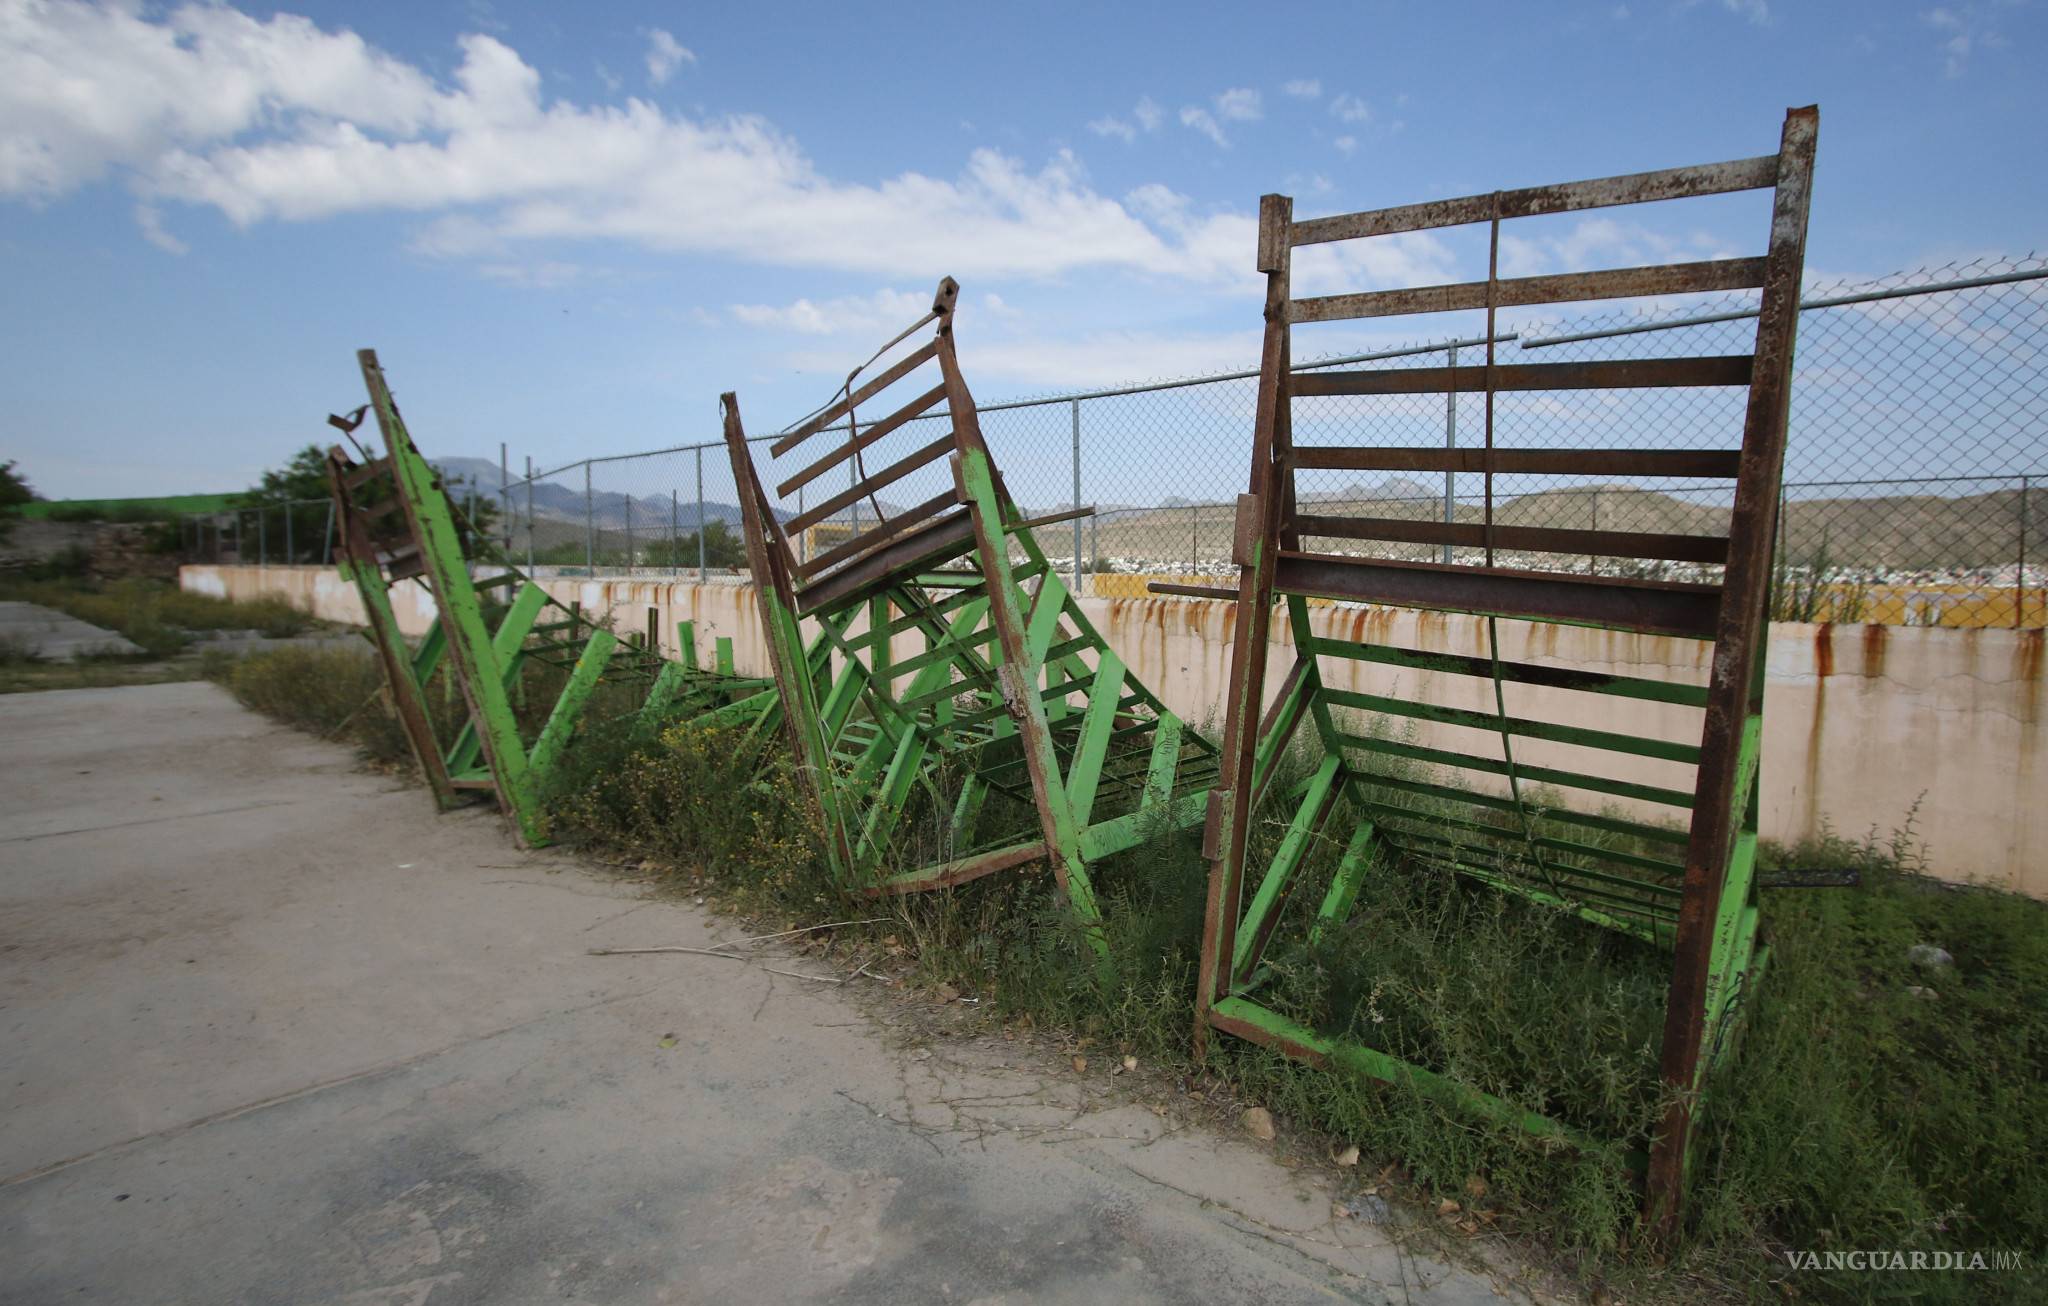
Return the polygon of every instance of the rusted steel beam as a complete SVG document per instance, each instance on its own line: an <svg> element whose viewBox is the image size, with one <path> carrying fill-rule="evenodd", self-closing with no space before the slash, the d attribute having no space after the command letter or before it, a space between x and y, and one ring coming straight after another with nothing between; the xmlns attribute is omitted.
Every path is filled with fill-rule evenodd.
<svg viewBox="0 0 2048 1306"><path fill-rule="evenodd" d="M1417 519L1300 515L1293 522L1302 535L1481 548L1490 543L1501 551L1546 552L1718 564L1726 560L1728 545L1726 537L1642 532L1627 532L1454 523Z"/></svg>
<svg viewBox="0 0 2048 1306"><path fill-rule="evenodd" d="M1726 292L1760 286L1764 268L1763 259L1734 259L1658 265L1395 290L1352 293L1296 300L1289 308L1290 322L1300 324L1408 314L1426 314L1485 308L1511 307L1660 295Z"/></svg>
<svg viewBox="0 0 2048 1306"><path fill-rule="evenodd" d="M1046 847L1042 840L1010 848L1000 849L901 876L892 877L864 889L864 896L872 898L895 896L932 889L955 886L1044 859L1046 855Z"/></svg>
<svg viewBox="0 0 2048 1306"><path fill-rule="evenodd" d="M877 526L814 556L811 560L796 567L795 574L800 580L808 581L838 565L903 534L949 508L957 507L957 499L951 490L947 490L913 507L885 520Z"/></svg>
<svg viewBox="0 0 2048 1306"><path fill-rule="evenodd" d="M823 473L864 451L906 423L922 415L944 398L944 386L939 384L888 416L871 424L855 438L835 448L810 465L777 486L777 495L785 498Z"/></svg>
<svg viewBox="0 0 2048 1306"><path fill-rule="evenodd" d="M1455 198L1308 220L1293 225L1286 239L1296 246L1489 221L1495 214L1504 219L1767 188L1778 184L1778 156L1763 157L1669 169Z"/></svg>
<svg viewBox="0 0 2048 1306"><path fill-rule="evenodd" d="M771 453L779 458L811 436L837 420L937 356L937 344L935 340L919 348L852 393L831 405L823 412L790 434L779 439L771 445Z"/></svg>
<svg viewBox="0 0 2048 1306"><path fill-rule="evenodd" d="M1688 358L1643 359L1497 365L1492 369L1494 392L1549 390L1746 386L1751 382L1752 358L1747 354ZM1481 366L1315 371L1293 376L1290 389L1294 397L1461 393L1485 393L1489 368Z"/></svg>
<svg viewBox="0 0 2048 1306"><path fill-rule="evenodd" d="M1714 586L1476 566L1348 558L1331 555L1282 553L1277 561L1274 588L1289 594L1533 620L1606 625L1628 630L1696 639L1712 639L1719 605L1718 589Z"/></svg>
<svg viewBox="0 0 2048 1306"><path fill-rule="evenodd" d="M1191 585L1157 581L1146 584L1149 593L1229 601L1240 601L1239 590L1225 587Z"/></svg>
<svg viewBox="0 0 2048 1306"><path fill-rule="evenodd" d="M1812 155L1812 111L1791 112L1779 156L1476 196L1295 223L1285 196L1263 198L1256 259L1268 289L1250 493L1242 500L1233 551L1240 602L1221 776L1209 802L1203 847L1211 868L1197 1004L1197 1048L1211 1028L1256 1040L1318 1064L1334 1060L1540 1133L1558 1133L1557 1124L1479 1096L1361 1042L1324 1039L1257 1005L1237 932L1266 933L1297 869L1293 850L1320 819L1339 766L1361 819L1346 848L1425 860L1677 951L1662 1067L1677 1104L1655 1139L1649 1202L1660 1227L1676 1217L1703 1054L1754 951L1755 759L1760 740L1762 615L1783 440L1784 401ZM1489 346L1485 366L1289 376L1291 324L1344 316L1475 308L1499 307L1623 294L1757 287L1765 292L1756 355L1576 365L1565 369L1499 365ZM1772 242L1764 258L1503 281L1496 273L1502 219L1763 187L1775 188ZM1521 390L1747 385L1750 407L1741 451L1495 449L1495 395ZM1491 519L1492 479L1500 473L1733 480L1738 488L1729 537L1507 527ZM1303 245L1483 220L1492 227L1485 283L1291 300L1291 249ZM1482 393L1488 418L1484 449L1291 448L1291 397ZM1589 675L1502 660L1494 616L1713 640L1708 685ZM1475 472L1487 477L1489 515L1480 525L1296 512L1294 474L1309 469ZM1310 621L1309 596L1485 615L1486 657L1431 654L1322 633ZM1702 742L1590 729L1568 714L1508 714L1502 687L1511 680L1707 708ZM1247 913L1244 898L1251 777L1272 772L1287 728L1312 722L1326 753L1318 784L1288 794L1294 817ZM1491 691L1491 710L1330 688L1319 677L1325 656L1472 677ZM1606 577L1492 564L1500 549L1725 563L1728 588ZM1695 764L1695 791L1518 761L1515 742L1529 737L1612 754L1622 766L1638 755ZM1692 809L1691 829L1667 829L1525 798L1525 787L1541 783ZM1360 559L1304 551L1302 534L1485 549L1488 566ZM1285 596L1299 673L1282 697L1283 719L1253 734L1264 676L1263 650L1275 594ZM1499 733L1498 758L1336 724L1337 711ZM1686 864L1544 832L1550 821L1688 849ZM1450 768L1455 783L1427 783L1361 769L1369 755ZM1482 834L1495 851L1468 857L1460 830ZM1161 585L1156 592L1213 593L1204 587ZM1512 874L1485 865L1493 855L1516 863ZM1653 888L1637 878L1644 870L1668 878Z"/></svg>
<svg viewBox="0 0 2048 1306"><path fill-rule="evenodd" d="M1381 470L1634 477L1734 480L1740 469L1740 452L1715 450L1537 449L1328 446L1301 446L1292 451L1291 466L1305 470Z"/></svg>
<svg viewBox="0 0 2048 1306"><path fill-rule="evenodd" d="M906 572L938 565L972 550L975 540L972 524L965 514L950 514L805 586L799 594L797 611L803 616L859 598L891 584L894 578Z"/></svg>
<svg viewBox="0 0 2048 1306"><path fill-rule="evenodd" d="M1750 391L1725 577L1709 691L1694 820L1675 944L1674 968L1660 1064L1666 1086L1674 1095L1651 1154L1648 1182L1652 1226L1665 1237L1675 1233L1683 1199L1687 1165L1717 960L1729 942L1720 937L1726 876L1746 817L1738 805L1745 791L1754 803L1755 749L1747 746L1749 720L1762 714L1763 648L1783 465L1818 119L1817 107L1790 111L1781 140L1764 291L1756 334L1756 376Z"/></svg>
<svg viewBox="0 0 2048 1306"><path fill-rule="evenodd" d="M945 456L955 448L953 437L949 434L916 450L868 477L788 520L785 530L799 532L830 517L835 513L862 499L876 495L900 478Z"/></svg>
<svg viewBox="0 0 2048 1306"><path fill-rule="evenodd" d="M1209 869L1193 1037L1196 1059L1203 1057L1216 1003L1229 996L1229 961L1234 955L1260 741L1257 736L1270 646L1275 559L1285 496L1278 492L1283 456L1292 440L1283 422L1290 405L1291 355L1286 309L1292 295L1288 233L1292 223L1292 199L1271 193L1261 198L1257 251L1259 268L1267 275L1261 367L1254 413L1254 440L1247 492L1258 506L1260 528L1252 556L1241 564L1221 762L1223 770L1206 806L1202 847Z"/></svg>

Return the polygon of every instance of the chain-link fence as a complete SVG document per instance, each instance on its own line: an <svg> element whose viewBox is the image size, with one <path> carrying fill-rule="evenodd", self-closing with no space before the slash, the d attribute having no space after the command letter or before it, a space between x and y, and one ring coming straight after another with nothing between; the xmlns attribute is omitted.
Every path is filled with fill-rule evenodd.
<svg viewBox="0 0 2048 1306"><path fill-rule="evenodd" d="M2042 626L2048 619L2048 561L2040 493L2048 473L2048 260L2030 254L1810 289L1801 317L1778 555L1778 618L1962 626ZM1151 576L1228 578L1234 503L1249 468L1257 371L1249 371L983 405L981 426L1016 501L1033 517L1091 504L1093 515L1041 528L1040 547L1088 593L1136 597ZM745 575L733 473L722 440L591 460L485 484L498 512L493 534L536 569L727 580ZM1725 533L1733 482L1603 483L1588 477L1511 475L1302 472L1298 493L1335 512L1381 518L1704 535ZM1502 392L1493 399L1493 439L1514 448L1733 448L1739 443L1746 389ZM1754 294L1672 312L1629 311L1575 322L1527 322L1492 339L1498 364L1748 353L1754 341ZM1487 435L1484 395L1305 397L1292 410L1297 443L1482 446ZM308 560L325 505L296 505L297 534L284 541L277 523L194 525L197 540L250 561ZM939 489L947 473L939 463L889 487L904 503L859 500L801 534L798 551L809 556ZM1310 361L1301 368L1483 364L1488 341L1475 337ZM1706 579L1708 566L1585 558L1586 571ZM1438 557L1446 546L1340 540L1316 546L1411 558ZM792 516L840 489L818 481L779 506Z"/></svg>

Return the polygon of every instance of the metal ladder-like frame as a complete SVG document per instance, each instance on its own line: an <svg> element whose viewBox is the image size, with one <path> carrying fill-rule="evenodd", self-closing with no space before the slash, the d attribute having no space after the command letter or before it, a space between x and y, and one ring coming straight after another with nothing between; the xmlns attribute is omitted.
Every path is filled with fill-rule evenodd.
<svg viewBox="0 0 2048 1306"><path fill-rule="evenodd" d="M1777 155L1296 221L1284 196L1262 200L1257 261L1268 282L1250 490L1238 502L1238 604L1221 783L1211 798L1204 849L1212 867L1197 1005L1197 1045L1215 1029L1315 1062L1337 1062L1535 1133L1569 1138L1567 1126L1373 1047L1303 1027L1261 1001L1266 958L1285 919L1313 940L1346 920L1372 865L1444 868L1663 945L1673 954L1660 1070L1673 1102L1649 1146L1647 1209L1660 1232L1679 1218L1698 1098L1744 989L1758 969L1755 857L1766 614L1817 123L1813 108L1788 112ZM1293 373L1291 334L1302 323L1484 309L1490 341L1498 308L1742 288L1762 291L1753 355L1546 364L1484 365ZM1515 218L1739 191L1773 191L1768 247L1762 257L1521 278L1497 276L1501 223ZM1494 396L1521 391L1652 389L1659 386L1747 389L1739 449L1496 448ZM1499 473L1734 483L1725 537L1576 530L1495 523L1492 478ZM1484 282L1295 298L1289 278L1295 248L1467 224L1485 224L1495 253ZM1483 395L1487 416L1484 448L1295 445L1292 406L1303 397ZM1501 657L1500 619L1682 637L1712 645L1706 684L1597 674ZM1486 515L1478 522L1339 517L1295 492L1295 474L1311 469L1483 474ZM1452 654L1326 634L1311 617L1311 600L1478 614L1488 630L1484 655ZM1305 722L1322 760L1299 791L1279 796L1287 829L1269 863L1248 866L1248 833L1281 757ZM1568 703L1584 693L1701 710L1689 739L1590 728ZM1489 709L1445 705L1457 691L1364 694L1328 684L1327 667L1395 668L1407 684L1468 685ZM1342 852L1314 913L1285 911L1309 849L1343 811L1354 823L1329 837ZM1718 583L1639 579L1566 570L1587 556L1659 559L1720 573ZM1275 606L1282 606L1298 656L1269 712L1262 707ZM1441 562L1359 556L1356 540L1437 546ZM1644 783L1644 761L1691 768L1689 785ZM1614 812L1615 801L1681 814L1682 828ZM1569 763L1530 766L1529 752L1566 745ZM1418 730L1463 746L1414 743Z"/></svg>
<svg viewBox="0 0 2048 1306"><path fill-rule="evenodd" d="M374 413L387 452L380 457L334 445L327 455L327 473L339 527L336 566L357 590L384 672L391 702L428 789L442 810L459 804L465 790L492 794L531 846L548 842L542 808L546 782L570 745L599 684L632 686L639 726L651 730L684 718L768 731L780 727L780 702L771 681L733 674L731 640L718 639L714 669L699 668L691 622L678 623L679 661L661 656L654 609L649 608L647 629L626 634L557 601L463 520L434 467L421 455L404 425L373 350L357 355L371 401L348 416L328 420L351 438L367 410ZM445 748L436 734L424 687L444 668L457 678L467 717ZM438 615L416 648L404 638L393 607L393 589L411 579L427 587ZM548 664L567 675L537 730L521 725L526 667Z"/></svg>

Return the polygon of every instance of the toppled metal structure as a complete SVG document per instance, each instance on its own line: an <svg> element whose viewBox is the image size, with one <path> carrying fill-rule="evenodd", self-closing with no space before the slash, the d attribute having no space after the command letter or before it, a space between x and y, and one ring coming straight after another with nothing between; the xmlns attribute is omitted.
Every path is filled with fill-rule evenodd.
<svg viewBox="0 0 2048 1306"><path fill-rule="evenodd" d="M1443 868L1663 945L1673 953L1660 1070L1674 1100L1652 1142L1646 1186L1653 1223L1669 1230L1682 1202L1696 1100L1761 959L1754 873L1766 614L1817 123L1812 107L1787 114L1777 155L1296 221L1286 196L1262 200L1257 261L1268 282L1250 489L1239 501L1235 553L1240 572L1222 776L1210 801L1204 848L1210 880L1197 1009L1197 1044L1219 1030L1315 1063L1337 1062L1536 1133L1570 1137L1564 1125L1363 1044L1305 1028L1261 1001L1265 960L1284 924L1297 938L1321 935L1348 917L1370 866ZM1499 277L1502 224L1513 219L1745 190L1773 192L1768 248L1763 256L1547 276ZM1749 288L1762 290L1754 354L1508 366L1493 360L1494 312L1504 307ZM1747 391L1740 431L1658 430L1662 448L1510 448L1495 444L1495 397L1528 392L1706 386ZM1508 474L1733 484L1725 536L1563 529L1496 523L1493 478ZM1297 298L1289 278L1297 248L1484 223L1492 255L1484 282ZM1291 372L1293 328L1306 323L1484 309L1489 343L1484 365ZM1348 447L1294 442L1294 402L1305 397L1482 395L1486 413L1484 447ZM1605 675L1500 657L1499 619L1681 636L1712 644L1708 683ZM1485 479L1485 517L1477 522L1338 516L1295 490L1298 473L1316 470L1477 474ZM1309 615L1312 598L1483 616L1488 638L1478 657L1436 653L1320 634ZM1702 710L1680 740L1598 730L1577 723L1570 703L1595 693ZM1341 850L1318 905L1286 911L1309 847L1343 809L1356 824L1329 837ZM1717 583L1578 572L1586 557L1679 561L1719 572ZM1305 722L1320 745L1321 761L1295 796L1264 793L1282 756ZM1282 607L1298 655L1269 710L1262 711L1274 607ZM1275 854L1250 866L1247 840L1261 802L1294 803ZM1370 695L1330 685L1337 666L1396 668L1402 688ZM1362 557L1354 542L1388 540L1442 548L1437 561ZM1684 813L1684 829L1613 813L1614 800ZM1689 784L1645 784L1644 759L1687 767ZM1532 766L1516 752L1568 745L1571 764ZM1495 551L1554 556L1551 564L1496 565ZM1418 728L1463 747L1416 744Z"/></svg>
<svg viewBox="0 0 2048 1306"><path fill-rule="evenodd" d="M771 444L771 457L781 460L829 429L846 437L781 480L776 496L786 498L842 466L851 484L785 519L757 475L734 393L722 396L725 434L740 496L748 557L794 754L821 816L830 868L842 884L874 895L935 888L1046 860L1099 953L1104 949L1090 866L1164 831L1192 826L1217 773L1217 752L1139 683L1093 628L1035 540L1031 527L1080 515L1080 509L1028 522L1009 493L982 437L974 402L959 371L952 328L959 287L950 277L940 284L931 310L851 375L837 401ZM919 797L936 805L931 819L944 828L928 854L893 846L907 804ZM805 558L791 542L819 524L851 520L848 538ZM902 388L883 416L860 425L857 411L930 366L938 377ZM864 464L892 436L903 441L921 428L915 447L871 475ZM821 677L800 628L814 622L837 670ZM929 325L933 334L857 385L865 371ZM991 823L985 809L993 798L1036 820ZM886 502L885 493L916 502L907 508Z"/></svg>
<svg viewBox="0 0 2048 1306"><path fill-rule="evenodd" d="M459 803L465 790L492 794L531 846L547 842L542 808L546 784L587 715L600 683L648 730L684 717L773 730L780 722L779 700L770 681L733 675L730 642L721 638L714 672L698 668L691 624L679 623L680 662L662 657L651 608L648 629L624 635L557 601L463 520L434 467L419 453L403 422L373 350L358 355L370 402L348 416L328 420L350 438L367 411L374 413L387 452L381 457L332 446L326 464L338 531L337 565L360 595L394 709L424 779L443 811ZM437 619L415 649L400 631L390 594L407 579L425 584L435 600ZM452 742L438 738L423 688L443 668L453 669L467 717ZM556 694L544 712L528 696L543 687ZM553 667L564 676L527 678L538 667Z"/></svg>

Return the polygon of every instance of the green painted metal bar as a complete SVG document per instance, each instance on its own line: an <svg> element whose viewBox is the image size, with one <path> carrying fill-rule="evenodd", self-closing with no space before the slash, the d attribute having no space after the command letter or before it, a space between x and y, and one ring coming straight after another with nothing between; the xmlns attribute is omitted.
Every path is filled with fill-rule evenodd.
<svg viewBox="0 0 2048 1306"><path fill-rule="evenodd" d="M1279 1047L1315 1061L1332 1061L1375 1079L1402 1085L1439 1104L1517 1128L1526 1133L1575 1144L1584 1142L1577 1134L1556 1121L1364 1045L1324 1037L1248 999L1230 996L1214 1004L1216 1023L1266 1045Z"/></svg>
<svg viewBox="0 0 2048 1306"><path fill-rule="evenodd" d="M1182 725L1177 717L1167 716L1159 720L1147 767L1147 778L1140 804L1140 810L1148 810L1167 802L1172 795L1180 764Z"/></svg>
<svg viewBox="0 0 2048 1306"><path fill-rule="evenodd" d="M1242 911L1230 973L1242 980L1255 966L1273 929L1275 914L1286 897L1290 883L1306 854L1312 838L1326 818L1341 786L1342 756L1329 752L1311 777L1305 794L1248 908Z"/></svg>
<svg viewBox="0 0 2048 1306"><path fill-rule="evenodd" d="M533 747L529 762L531 776L543 784L551 775L579 722L582 709L598 682L619 643L609 631L600 628L594 630L560 696L557 700Z"/></svg>
<svg viewBox="0 0 2048 1306"><path fill-rule="evenodd" d="M1692 793L1557 769L1518 764L1515 769L1523 780L1609 794L1688 809L1694 804ZM1504 760L1410 744L1390 739L1339 732L1343 746L1449 767L1506 775L1509 764Z"/></svg>
<svg viewBox="0 0 2048 1306"><path fill-rule="evenodd" d="M1512 717L1415 701L1326 688L1320 699L1344 707L1497 733L1503 730L1513 735L1695 765L1699 759L1699 746L1556 723Z"/></svg>
<svg viewBox="0 0 2048 1306"><path fill-rule="evenodd" d="M1362 820L1354 827L1310 930L1311 945L1321 943L1328 929L1348 918L1361 890L1364 876L1372 862L1372 847L1378 828L1369 820Z"/></svg>
<svg viewBox="0 0 2048 1306"><path fill-rule="evenodd" d="M1511 812L1515 809L1512 800L1481 792L1360 771L1357 778L1363 783L1445 800L1452 803L1465 803ZM1541 813L1545 819L1561 821L1653 842L1680 845L1686 842L1686 833L1617 818L1596 815L1565 808L1547 808Z"/></svg>
<svg viewBox="0 0 2048 1306"><path fill-rule="evenodd" d="M1151 841L1168 832L1184 829L1201 821L1207 802L1207 790L1182 794L1157 807L1137 810L1117 817L1097 821L1084 831L1081 840L1082 854L1093 862Z"/></svg>
<svg viewBox="0 0 2048 1306"><path fill-rule="evenodd" d="M1093 689L1083 716L1072 762L1067 773L1066 791L1076 825L1086 826L1092 813L1115 718L1117 697L1126 675L1122 661L1105 650L1095 676Z"/></svg>
<svg viewBox="0 0 2048 1306"><path fill-rule="evenodd" d="M1539 686L1606 694L1694 707L1705 706L1706 686L1692 683L1623 676L1533 664L1502 661L1501 679ZM1490 659L1442 653L1432 653L1374 644L1357 644L1315 635L1302 648L1310 654L1422 670L1485 678L1490 676Z"/></svg>
<svg viewBox="0 0 2048 1306"><path fill-rule="evenodd" d="M362 350L358 356L373 410L387 448L390 468L408 524L433 590L441 620L448 632L450 653L500 794L529 844L544 839L527 774L526 758L510 697L489 653L491 638L464 560L460 534L436 473L414 446L395 405L374 351Z"/></svg>
<svg viewBox="0 0 2048 1306"><path fill-rule="evenodd" d="M1519 830L1496 826L1445 813L1420 811L1383 802L1361 794L1356 798L1361 805L1385 819L1405 819L1455 827L1519 845L1532 838ZM1539 834L1532 837L1538 845L1548 850L1636 867L1674 878L1682 875L1683 868L1681 864ZM1495 810L1513 811L1503 799ZM1672 887L1669 892L1676 896L1678 891ZM1389 833L1399 833L1390 826Z"/></svg>

